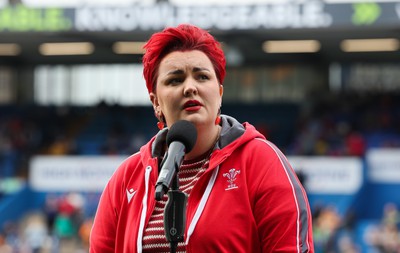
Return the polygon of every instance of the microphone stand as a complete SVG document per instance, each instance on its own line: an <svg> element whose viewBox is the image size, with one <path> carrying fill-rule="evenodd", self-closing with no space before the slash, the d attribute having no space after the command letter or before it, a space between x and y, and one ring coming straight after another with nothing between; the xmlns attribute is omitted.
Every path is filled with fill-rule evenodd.
<svg viewBox="0 0 400 253"><path fill-rule="evenodd" d="M184 234L186 219L186 212L187 194L179 190L179 181L177 173L175 173L172 185L171 190L168 191L168 200L165 207L164 212L164 229L167 241L170 242L170 252L175 253L177 248L178 242L184 242Z"/></svg>

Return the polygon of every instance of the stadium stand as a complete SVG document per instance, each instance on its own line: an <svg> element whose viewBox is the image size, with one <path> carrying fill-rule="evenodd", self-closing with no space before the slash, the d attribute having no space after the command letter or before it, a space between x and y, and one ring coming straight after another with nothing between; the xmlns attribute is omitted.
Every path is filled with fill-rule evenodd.
<svg viewBox="0 0 400 253"><path fill-rule="evenodd" d="M83 249L87 246L87 230L96 208L99 194L75 193L62 194L36 193L31 190L24 180L28 177L28 160L34 155L41 154L64 155L129 155L133 153L158 130L154 127L149 129L148 126L155 125L151 107L129 107L111 106L103 103L95 107L52 107L30 106L0 106L1 169L0 177L3 183L11 179L21 179L16 183L3 187L0 202L3 247L14 238L11 226L18 226L18 242L14 240L12 247L35 247L27 245L29 241L27 236L23 236L31 223L35 224L34 229L40 230L39 224L44 223L43 229L50 235L43 247L77 247ZM251 105L229 104L223 106L223 113L232 115L241 120L251 122L270 139L289 155L313 156L317 155L338 156L357 156L363 160L368 149L379 147L400 148L400 101L397 95L378 95L356 98L352 95L315 102L311 109L295 104L280 103ZM392 193L400 192L399 185L379 184L366 180L358 193L345 201L344 208L339 211L338 207L313 205L315 246L318 252L382 252L389 252L382 249L392 247L399 247L400 242L389 242L383 239L383 233L399 235L399 215L396 204L400 203L399 197ZM38 215L37 210L44 211Z"/></svg>

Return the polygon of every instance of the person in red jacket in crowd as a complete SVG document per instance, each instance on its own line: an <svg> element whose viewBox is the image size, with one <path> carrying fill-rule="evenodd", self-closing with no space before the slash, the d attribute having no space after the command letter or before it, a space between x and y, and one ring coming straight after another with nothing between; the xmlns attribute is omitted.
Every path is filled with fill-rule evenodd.
<svg viewBox="0 0 400 253"><path fill-rule="evenodd" d="M143 58L144 77L160 130L151 140L123 162L110 179L101 196L90 237L90 253L171 252L253 252L314 252L311 215L308 200L305 191L284 154L249 123L240 123L235 118L221 114L221 109L225 71L225 57L220 45L210 33L198 27L187 24L182 24L175 27L169 27L152 35L144 47L146 51ZM155 200L156 185L168 147L166 140L169 129L181 119L191 122L197 131L197 139L192 149L184 155L177 174L179 190L188 196L184 217L185 224L183 238L174 250L166 238L163 219L168 196L164 195L161 200Z"/></svg>

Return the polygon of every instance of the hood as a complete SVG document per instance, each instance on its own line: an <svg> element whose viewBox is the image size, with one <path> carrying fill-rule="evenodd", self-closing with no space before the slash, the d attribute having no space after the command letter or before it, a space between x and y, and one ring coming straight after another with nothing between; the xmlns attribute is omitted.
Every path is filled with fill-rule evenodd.
<svg viewBox="0 0 400 253"><path fill-rule="evenodd" d="M256 130L254 126L246 122L242 124L234 118L230 116L225 115L221 115L221 123L222 127L220 136L219 140L216 145L215 150L220 156L225 157L229 156L235 149L251 140L256 138L260 138L265 139L265 138L261 133ZM157 133L146 145L141 148L142 159L148 159L152 157L156 157L161 158L164 154L168 129L164 128Z"/></svg>
<svg viewBox="0 0 400 253"><path fill-rule="evenodd" d="M213 158L210 162L210 166L214 167L220 163L228 157L237 149L243 145L256 138L266 139L254 126L247 122L243 123L238 122L235 118L225 115L221 115L222 128L221 133L220 140L218 141L216 149L213 154Z"/></svg>

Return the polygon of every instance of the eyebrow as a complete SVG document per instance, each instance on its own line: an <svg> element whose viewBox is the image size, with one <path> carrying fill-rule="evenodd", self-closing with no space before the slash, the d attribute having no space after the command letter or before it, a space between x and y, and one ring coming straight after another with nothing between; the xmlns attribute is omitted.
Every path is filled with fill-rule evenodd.
<svg viewBox="0 0 400 253"><path fill-rule="evenodd" d="M183 74L184 72L183 70L179 69L175 70L174 70L167 73L167 75L176 75ZM193 70L193 72L198 72L205 71L209 72L211 71L207 68L194 67Z"/></svg>

